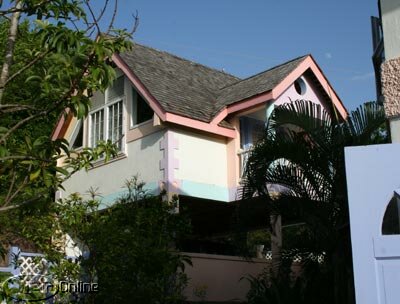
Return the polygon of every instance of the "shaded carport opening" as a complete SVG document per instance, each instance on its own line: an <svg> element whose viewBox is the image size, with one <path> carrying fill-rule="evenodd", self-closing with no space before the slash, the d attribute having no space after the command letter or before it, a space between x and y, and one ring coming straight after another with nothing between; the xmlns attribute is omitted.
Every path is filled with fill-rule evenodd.
<svg viewBox="0 0 400 304"><path fill-rule="evenodd" d="M242 249L238 248L237 239L238 235L244 235L249 231L267 228L269 223L268 218L268 204L265 198L255 198L230 202L224 202L213 200L180 195L179 198L179 211L182 215L187 216L190 221L192 228L190 237L184 240L180 245L182 251L214 254L233 255L239 255Z"/></svg>
<svg viewBox="0 0 400 304"><path fill-rule="evenodd" d="M182 215L187 216L190 221L192 228L191 236L181 242L180 247L181 251L191 252L230 255L246 255L245 245L247 236L247 232L263 229L270 229L270 224L269 217L271 206L271 201L266 197L255 197L248 199L244 199L231 202L226 202L180 195L179 198L179 211ZM299 224L299 214L291 212L287 207L286 211L282 219L282 225L286 227ZM291 202L295 203L296 199L291 198ZM281 203L289 203L282 200Z"/></svg>

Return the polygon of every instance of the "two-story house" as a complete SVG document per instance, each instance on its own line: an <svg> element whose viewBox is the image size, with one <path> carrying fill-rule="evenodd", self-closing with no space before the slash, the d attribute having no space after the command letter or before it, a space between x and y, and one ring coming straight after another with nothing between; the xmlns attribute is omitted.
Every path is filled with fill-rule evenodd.
<svg viewBox="0 0 400 304"><path fill-rule="evenodd" d="M78 172L64 184L66 191L59 194L64 197L73 192L86 193L90 187L100 190L104 205L110 204L124 191L121 187L126 179L138 174L154 194L164 189L170 194L227 202L235 201L238 197L238 189L247 152L259 137L274 106L299 99L311 100L331 110L333 105L342 116L346 116L346 109L311 55L302 56L245 79L241 79L223 72L135 43L133 49L126 53L113 55L113 59L118 75L112 86L103 93L94 93L90 114L85 120L79 121L73 117L62 118L54 130L53 138L67 138L73 147L94 146L98 140L111 140L118 143L119 155L108 163L98 162L91 170Z"/></svg>
<svg viewBox="0 0 400 304"><path fill-rule="evenodd" d="M124 181L137 174L146 184L147 189L155 194L165 189L170 197L177 193L181 206L190 207L193 230L208 236L225 235L230 225L230 217L240 196L240 183L248 152L261 135L274 106L300 99L310 100L344 117L348 114L341 101L311 55L302 56L245 79L241 79L223 72L135 43L133 49L126 53L114 55L112 59L117 72L117 79L104 93L96 92L92 98L92 106L88 117L81 121L71 116L61 118L53 133L53 138L66 138L74 148L96 145L97 140L111 140L118 143L119 155L107 163L98 162L89 170L76 173L64 184L65 190L57 195L65 197L74 192L87 193L89 188L99 189L103 207L109 206L125 191L122 187ZM207 286L207 301L244 300L251 285L241 277L260 274L269 263L267 259L254 259L251 263L215 246L215 239L196 240L185 249L192 260L193 267L187 267L185 271L190 279L185 294L189 300L197 301L194 290ZM252 201L251 229L260 228L257 223L265 225L264 204L257 205ZM74 247L67 244L67 255L74 254Z"/></svg>

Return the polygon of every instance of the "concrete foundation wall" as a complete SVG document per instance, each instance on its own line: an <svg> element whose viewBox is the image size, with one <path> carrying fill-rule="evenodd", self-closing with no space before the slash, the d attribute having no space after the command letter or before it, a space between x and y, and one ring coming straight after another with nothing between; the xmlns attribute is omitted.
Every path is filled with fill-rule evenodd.
<svg viewBox="0 0 400 304"><path fill-rule="evenodd" d="M250 284L247 280L242 278L249 276L256 276L262 273L266 268L270 268L270 261L263 259L252 259L250 262L239 257L196 253L182 253L191 257L193 267L187 265L185 271L189 279L189 283L184 293L189 301L199 301L201 300L196 294L203 290L205 295L204 301L242 301L246 299L246 295L250 288Z"/></svg>

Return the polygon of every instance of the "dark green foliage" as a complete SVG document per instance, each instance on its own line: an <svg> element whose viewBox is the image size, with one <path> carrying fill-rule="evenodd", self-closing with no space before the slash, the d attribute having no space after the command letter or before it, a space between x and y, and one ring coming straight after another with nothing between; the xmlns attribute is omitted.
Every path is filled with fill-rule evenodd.
<svg viewBox="0 0 400 304"><path fill-rule="evenodd" d="M303 275L299 277L292 273L291 269L286 265L276 277L266 271L257 277L252 277L244 278L250 282L250 290L247 296L248 302L250 304L319 304L323 303L326 304L333 303L330 291L333 282L331 277L325 271L321 271L321 266L316 263L309 262L306 268L307 273L303 273Z"/></svg>
<svg viewBox="0 0 400 304"><path fill-rule="evenodd" d="M188 280L183 272L185 266L191 265L190 259L179 252L177 245L190 231L189 221L180 214L175 213L176 202L163 202L161 198L147 195L143 184L135 177L126 183L127 191L111 208L100 210L98 197L93 193L91 199L84 199L78 194L73 194L67 199L56 203L21 207L0 214L0 220L9 228L10 238L16 241L20 238L29 241L39 252L44 253L51 266L48 273L59 280L97 282L100 292L82 296L81 303L181 303L183 299L182 292ZM79 263L77 264L65 258L65 233L69 234L83 253L78 259ZM56 303L70 303L70 293L56 295ZM6 292L0 287L0 295L7 296Z"/></svg>
<svg viewBox="0 0 400 304"><path fill-rule="evenodd" d="M100 293L92 295L85 300L91 303L177 303L182 300L182 290L186 283L186 277L182 272L184 268L190 261L179 253L175 247L177 243L188 231L188 221L175 212L174 202L168 203L162 201L160 197L146 196L142 190L142 186L135 178L127 183L128 191L112 208L88 215L86 211L95 209L97 204L96 200L84 201L78 196L74 196L64 202L62 208L61 226L76 239L81 241L86 249L90 251L89 259L82 259L82 268L86 275L86 280L98 281Z"/></svg>
<svg viewBox="0 0 400 304"><path fill-rule="evenodd" d="M375 103L366 103L343 120L336 120L319 106L307 101L300 100L280 106L274 110L263 139L256 145L249 158L246 169L244 193L245 198L251 197L256 193L268 202L268 212L281 214L283 220L296 221L303 224L289 240L296 253L304 257L312 253L316 255L324 253L325 257L323 264L313 264L313 276L307 276L309 263L304 265L303 287L305 291L319 294L318 290L323 289L330 300L319 298L320 303L354 303L350 233L346 183L344 156L344 148L348 146L372 144L388 142L388 133L385 129L385 118L383 107ZM325 279L313 281L316 272ZM279 293L284 293L285 287L279 288ZM324 281L327 285L319 286ZM278 280L277 286L281 286Z"/></svg>

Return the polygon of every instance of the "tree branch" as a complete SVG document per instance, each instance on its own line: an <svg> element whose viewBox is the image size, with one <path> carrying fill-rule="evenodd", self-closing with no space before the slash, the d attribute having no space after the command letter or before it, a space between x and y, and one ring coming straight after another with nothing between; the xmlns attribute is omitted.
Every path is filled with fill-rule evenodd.
<svg viewBox="0 0 400 304"><path fill-rule="evenodd" d="M10 156L0 157L0 161L12 160L16 159L14 160L35 160L39 161L46 162L50 163L52 160L39 158L31 156L25 155L12 155Z"/></svg>
<svg viewBox="0 0 400 304"><path fill-rule="evenodd" d="M41 195L41 196L36 197L25 201L17 205L13 205L2 207L0 207L0 212L4 212L10 210L18 208L22 206L30 204L35 202L43 198L44 196Z"/></svg>
<svg viewBox="0 0 400 304"><path fill-rule="evenodd" d="M47 3L49 3L53 0L45 0L41 2L40 2L33 6L24 8L23 8L21 3L20 7L18 7L16 6L10 9L4 10L0 10L0 16L5 16L8 14L18 13L30 11L34 10ZM22 2L20 1L19 1L17 2Z"/></svg>
<svg viewBox="0 0 400 304"><path fill-rule="evenodd" d="M0 77L0 105L1 103L4 91L4 87L7 81L9 74L9 70L12 64L15 43L18 30L18 25L21 12L17 11L13 13L11 20L5 54L5 58L2 69ZM22 8L22 2L19 0L17 0L15 8L18 10Z"/></svg>
<svg viewBox="0 0 400 304"><path fill-rule="evenodd" d="M0 89L4 88L7 84L8 83L25 71L31 67L37 62L42 59L49 54L52 50L50 49L43 53L42 53L39 55L29 63L16 72L7 79L3 87L0 84Z"/></svg>
<svg viewBox="0 0 400 304"><path fill-rule="evenodd" d="M23 181L16 190L13 194L6 198L8 199L4 202L3 207L4 209L7 205L11 204L10 203L19 192L25 187L28 182L28 174L24 179ZM29 171L30 171L32 167L30 164L28 172Z"/></svg>
<svg viewBox="0 0 400 304"><path fill-rule="evenodd" d="M118 9L118 0L114 0L114 8L112 17L110 22L109 25L108 29L106 33L109 34L111 33L112 28L114 24Z"/></svg>
<svg viewBox="0 0 400 304"><path fill-rule="evenodd" d="M97 17L97 21L100 22L108 6L109 0L106 0L102 9L100 12L100 13Z"/></svg>
<svg viewBox="0 0 400 304"><path fill-rule="evenodd" d="M101 34L101 30L96 17L89 3L89 0L85 0L85 3L93 20L93 25L96 26L98 33L99 34ZM92 26L88 26L89 28Z"/></svg>
<svg viewBox="0 0 400 304"><path fill-rule="evenodd" d="M6 203L9 199L12 193L12 189L13 190L16 178L16 172L14 169L13 172L12 177L9 189L7 195L5 199L5 201Z"/></svg>
<svg viewBox="0 0 400 304"><path fill-rule="evenodd" d="M134 19L134 23L130 32L128 33L132 36L136 31L139 25L139 17L137 9L135 14L132 14L132 16Z"/></svg>
<svg viewBox="0 0 400 304"><path fill-rule="evenodd" d="M31 115L22 120L21 120L17 123L4 134L0 139L0 143L6 142L5 141L10 134L17 130L20 127L29 121L40 116L42 116L46 115L50 112L48 109L47 111L43 111L33 115Z"/></svg>
<svg viewBox="0 0 400 304"><path fill-rule="evenodd" d="M35 107L27 105L20 105L16 104L10 105L12 104L5 105L1 105L0 103L0 113L9 113L16 112L24 110L39 110L35 108Z"/></svg>

